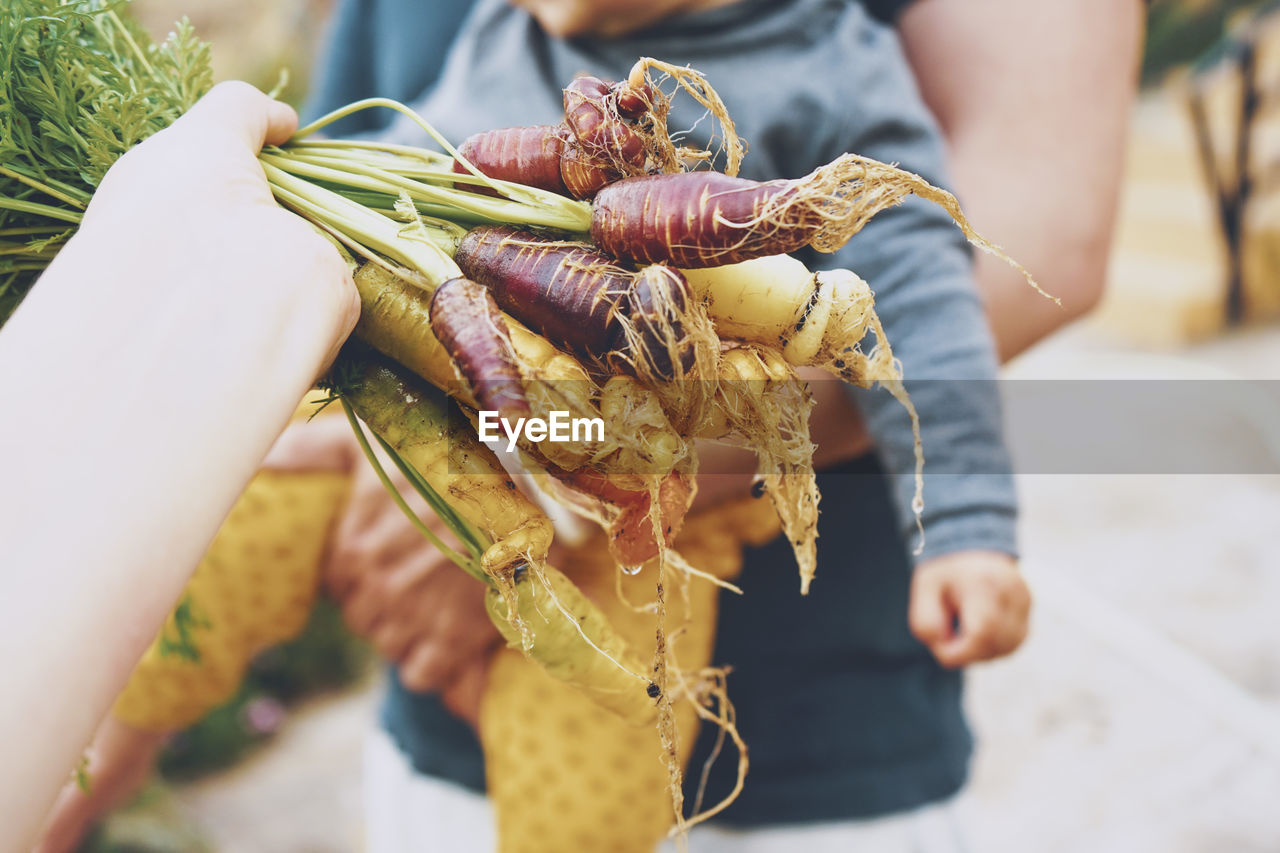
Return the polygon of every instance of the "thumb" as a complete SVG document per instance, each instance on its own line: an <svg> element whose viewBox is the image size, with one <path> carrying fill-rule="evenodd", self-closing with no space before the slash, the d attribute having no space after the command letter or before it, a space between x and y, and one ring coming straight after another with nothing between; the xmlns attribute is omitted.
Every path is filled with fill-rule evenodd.
<svg viewBox="0 0 1280 853"><path fill-rule="evenodd" d="M250 84L238 81L228 81L213 87L181 120L188 125L196 123L236 135L255 153L266 144L277 144L285 142L297 128L298 119L294 110L286 104L272 99Z"/></svg>

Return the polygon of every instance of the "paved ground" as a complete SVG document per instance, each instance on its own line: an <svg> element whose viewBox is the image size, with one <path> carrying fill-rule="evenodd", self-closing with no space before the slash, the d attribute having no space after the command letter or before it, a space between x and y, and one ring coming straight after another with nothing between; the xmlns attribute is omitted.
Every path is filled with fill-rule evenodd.
<svg viewBox="0 0 1280 853"><path fill-rule="evenodd" d="M1035 628L1025 648L1013 659L973 671L970 707L982 740L968 814L976 850L1177 852L1280 851L1280 619L1280 548L1274 526L1280 515L1280 475L1022 476L1026 570L1037 592ZM1280 375L1280 331L1254 332L1199 346L1168 362L1101 347L1085 329L1056 342L1021 368L1032 375L1109 353L1118 371L1137 364L1141 373L1203 375L1204 368L1225 369L1265 379ZM1256 425L1275 448L1280 419ZM1257 458L1259 469L1275 470L1275 459ZM1224 411L1223 431L1241 429Z"/></svg>
<svg viewBox="0 0 1280 853"><path fill-rule="evenodd" d="M175 790L175 797L185 812L192 816L217 853L349 853L360 849L361 829L360 776L361 738L372 724L377 688L372 682L364 689L341 697L318 701L294 714L273 746L230 771Z"/></svg>

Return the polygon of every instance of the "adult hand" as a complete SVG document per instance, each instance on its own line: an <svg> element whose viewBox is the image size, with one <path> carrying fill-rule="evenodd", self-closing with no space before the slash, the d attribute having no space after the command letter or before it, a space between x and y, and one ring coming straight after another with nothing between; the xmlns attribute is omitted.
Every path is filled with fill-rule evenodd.
<svg viewBox="0 0 1280 853"><path fill-rule="evenodd" d="M474 725L491 653L503 642L483 607L486 586L456 567L415 528L388 494L368 464L363 459L356 469L349 506L335 533L324 575L327 592L340 603L347 623L353 632L368 639L385 659L396 664L404 686L414 692L439 692L448 708ZM394 483L420 517L449 547L462 548L395 470Z"/></svg>
<svg viewBox="0 0 1280 853"><path fill-rule="evenodd" d="M916 637L926 645L943 666L954 668L1007 655L1017 649L1027 635L1031 596L1014 558L1001 552L973 550L952 553L921 562L915 569L910 593L909 624Z"/></svg>
<svg viewBox="0 0 1280 853"><path fill-rule="evenodd" d="M323 572L325 591L341 606L348 628L371 643L386 660L396 665L402 682L409 690L440 693L447 707L474 726L492 654L503 642L484 610L485 586L455 566L422 535L393 501L358 448L345 419L328 417L290 428L266 460L267 467L302 469L338 469L351 472L353 483L348 505L334 532ZM461 548L389 461L384 459L382 465L418 516L449 546Z"/></svg>

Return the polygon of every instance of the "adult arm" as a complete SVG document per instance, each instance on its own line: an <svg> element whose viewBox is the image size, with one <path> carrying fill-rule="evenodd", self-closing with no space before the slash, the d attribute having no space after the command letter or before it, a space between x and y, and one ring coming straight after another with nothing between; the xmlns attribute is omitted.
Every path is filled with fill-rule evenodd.
<svg viewBox="0 0 1280 853"><path fill-rule="evenodd" d="M6 377L0 442L0 534L5 568L0 575L0 659L5 665L5 701L0 704L0 850L26 850L49 805L177 597L227 512L307 389L354 324L359 305L349 276L337 252L300 220L273 202L255 155L264 142L283 142L296 126L293 112L244 84L223 84L174 125L127 154L108 173L74 236L0 333L0 366Z"/></svg>
<svg viewBox="0 0 1280 853"><path fill-rule="evenodd" d="M1068 3L1027 3L1022 0L916 0L898 18L899 35L923 97L941 125L946 141L953 186L973 224L1030 269L1044 288L1062 299L1062 309L1031 290L1017 271L984 254L977 259L976 278L1002 361L1007 360L1093 307L1101 296L1115 219L1129 111L1134 99L1142 40L1144 4L1136 0L1074 0Z"/></svg>

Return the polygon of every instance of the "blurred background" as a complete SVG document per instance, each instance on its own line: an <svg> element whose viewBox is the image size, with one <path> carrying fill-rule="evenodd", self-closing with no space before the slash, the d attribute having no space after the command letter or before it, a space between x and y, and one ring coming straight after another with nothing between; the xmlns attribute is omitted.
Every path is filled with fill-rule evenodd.
<svg viewBox="0 0 1280 853"><path fill-rule="evenodd" d="M1159 0L1150 9L1143 95L1134 111L1121 215L1107 295L1098 310L1009 365L1010 428L1023 471L1043 471L1046 448L1037 420L1034 389L1057 379L1126 379L1136 384L1232 379L1256 380L1212 418L1193 423L1185 411L1152 409L1135 430L1156 440L1176 422L1216 459L1186 469L1242 473L1022 473L1024 567L1037 596L1032 636L1014 658L972 670L969 702L980 746L964 811L974 851L1201 853L1280 851L1280 629L1280 394L1280 301L1280 3ZM236 700L172 742L162 763L163 774L135 804L115 815L88 847L98 851L349 851L360 847L360 744L373 716L378 675L369 652L344 634L338 614L322 606L301 638L262 657ZM133 10L158 37L184 14L214 46L217 76L248 79L269 90L288 67L287 99L300 102L331 0L135 1Z"/></svg>

